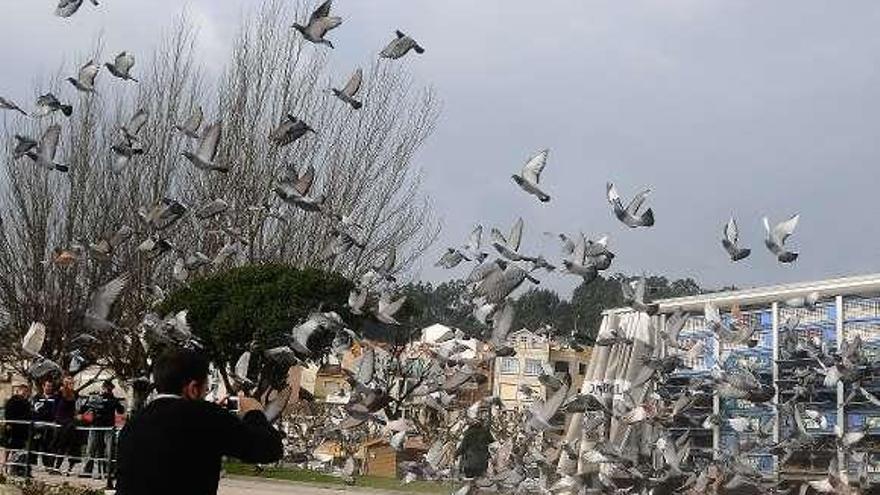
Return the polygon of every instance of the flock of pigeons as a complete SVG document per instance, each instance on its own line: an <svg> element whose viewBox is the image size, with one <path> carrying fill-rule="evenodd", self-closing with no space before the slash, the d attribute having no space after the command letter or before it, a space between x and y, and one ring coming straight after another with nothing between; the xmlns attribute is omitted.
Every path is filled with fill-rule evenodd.
<svg viewBox="0 0 880 495"><path fill-rule="evenodd" d="M793 396L777 407L793 424L791 435L773 444L765 431L753 432L765 442L755 445L738 445L707 463L694 462L687 434L675 438L672 426L683 421L711 427L726 421L738 433L753 428L749 419L694 415L695 404L709 396L767 404L776 390L749 369L725 370L716 367L706 379L672 397L662 395L660 386L639 398L628 392L613 400L573 390L569 377L545 368L539 379L549 392L526 411L505 412L498 397L486 397L467 407L456 406L456 394L465 384L485 382L485 370L496 358L516 355L507 338L515 315L510 295L525 282L540 283L534 272L559 270L590 283L615 260L607 235L593 241L583 234L557 234L564 255L558 267L539 254L524 253L521 248L524 223L520 217L507 235L493 227L490 243L496 257L483 250L483 226L475 227L465 246L448 248L436 264L450 270L467 261L474 264L466 277L474 317L486 327L484 334L467 336L455 329L433 341L418 344L428 364L419 370L401 366L387 350L361 341L336 312L315 312L292 330L284 343L269 349L244 352L229 373L237 389L250 393L258 386L263 362L283 366L320 359L328 350L340 358L356 345L364 350L349 377L352 388L347 404L331 416L324 435L345 437L360 428L386 435L391 446L400 451L414 434L436 437L424 458L401 464L407 480L455 478L475 456L463 450L461 439L471 427L486 424L486 414L497 410L493 431L504 431L504 438L485 437L475 448L492 453L487 466L477 476L469 476L457 495L480 491L562 493L727 493L747 488L759 493L856 493L845 468L832 459L827 478L781 489L742 459L757 448L784 456L808 448L819 440L804 425L805 419L821 424L828 421L820 412L801 403L819 387L835 387L842 382L856 396L880 406L880 400L860 385L870 371L859 340L832 351L824 343L797 338L795 322L786 322L784 355L816 363L799 371ZM364 246L356 219L329 210L324 195L312 192L315 169L288 167L273 191L289 207L335 219L333 242L326 246L321 257L328 260ZM390 249L382 263L361 276L347 303L353 315L369 313L382 324L393 325L406 298L392 296L397 266L395 249ZM632 390L662 383L705 353L700 340L693 344L679 336L690 316L680 311L670 316L661 334L667 353L643 356L644 371L631 385ZM222 215L229 206L221 197L191 209L178 200L165 198L139 213L152 232L137 248L156 256L176 251L165 232L189 214L202 221ZM85 332L69 344L70 372L86 364L85 352L118 326L108 319L113 305L129 282L124 273L98 289L82 319ZM229 171L229 164L217 158L224 126L220 119L203 127L204 111L198 107L187 120L175 126L183 138L196 142L192 150L182 154L193 166L208 173ZM143 345L201 346L190 330L185 312L163 316L149 311L141 324ZM62 125L49 125L39 139L17 134L13 158L27 158L40 168L67 173L68 167L55 161ZM704 318L719 342L731 346L755 346L757 328L735 310L725 319L712 304L705 307ZM614 216L628 228L650 228L656 222L652 208L644 208L650 190L643 190L626 203L612 183L607 184L607 198ZM146 152L139 136L151 115L140 108L121 129L113 148L116 171ZM181 282L203 267L219 266L237 254L243 241L229 231L231 239L216 255L180 252L172 277ZM296 29L307 42L334 47L327 34L342 24L342 18L331 15L331 0L325 1ZM60 365L41 355L47 327L35 321L22 342L22 350L31 360L30 374L36 378L62 371ZM511 178L518 187L544 204L552 200L540 182L550 151L542 150ZM785 247L799 220L797 215L774 226L764 217L765 246L782 263L792 263L799 255ZM613 420L630 428L649 424L652 438L648 455L609 443L606 431ZM276 147L285 147L317 131L297 116L287 115L267 137ZM124 226L87 246L94 255L106 259L135 235L135 228ZM658 308L648 300L644 277L621 285L625 303L637 311L656 314ZM388 405L395 402L422 406L420 411L445 427L426 432L418 421L388 415ZM411 37L398 30L395 37L378 55L391 60L426 51ZM364 106L358 98L364 73L357 68L345 86L328 90L355 112ZM741 246L737 223L732 217L724 227L722 245L733 262L746 259L752 250ZM94 94L102 66L89 60L69 82L79 93ZM70 116L75 109L50 93L38 97L33 117ZM559 413L576 413L590 445L561 440ZM134 55L122 52L103 66L117 79L136 83ZM838 447L867 473L870 457L855 450L866 433L853 432L840 439ZM632 339L616 329L609 329L597 337L597 346L633 345ZM280 415L290 397L289 391L279 391L267 408L272 419ZM69 18L79 10L84 0L60 0L56 15ZM814 293L785 303L794 308L815 309L820 296ZM50 261L62 265L78 259L75 251L58 250ZM578 472L578 462L559 462L566 458L599 465L597 472ZM0 97L0 109L29 114L13 101ZM347 478L357 475L357 462L349 457L342 472ZM484 341L486 346L467 358L471 337ZM159 286L148 288L157 303L165 294ZM524 386L520 393L534 396L536 391ZM577 345L578 336L573 333L570 344ZM866 488L867 475L858 479Z"/></svg>

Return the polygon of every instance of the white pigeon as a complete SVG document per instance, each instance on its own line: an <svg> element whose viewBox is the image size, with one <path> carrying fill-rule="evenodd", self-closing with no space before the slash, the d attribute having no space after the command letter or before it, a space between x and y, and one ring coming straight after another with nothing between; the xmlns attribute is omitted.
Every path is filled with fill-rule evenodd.
<svg viewBox="0 0 880 495"><path fill-rule="evenodd" d="M375 314L378 320L384 323L392 325L397 325L401 324L393 317L401 308L407 299L406 295L392 301L390 293L385 292L380 297L378 303L378 309Z"/></svg>
<svg viewBox="0 0 880 495"><path fill-rule="evenodd" d="M33 322L22 340L22 349L29 356L34 357L39 355L45 341L46 333L46 328L44 324L40 322Z"/></svg>
<svg viewBox="0 0 880 495"><path fill-rule="evenodd" d="M767 217L763 217L763 223L766 233L765 245L773 254L777 256L778 261L782 263L790 263L796 260L799 255L795 252L789 251L784 247L787 240L793 233L799 221L799 215L794 215L789 219L779 223L771 229L770 222Z"/></svg>
<svg viewBox="0 0 880 495"><path fill-rule="evenodd" d="M112 306L124 289L129 279L129 275L124 273L100 287L94 292L89 306L85 313L83 325L87 328L98 331L114 329L118 328L115 324L107 320Z"/></svg>
<svg viewBox="0 0 880 495"><path fill-rule="evenodd" d="M521 188L528 193L537 197L542 202L549 202L551 198L540 188L540 176L546 164L549 152L546 148L530 159L519 174L512 175L513 180Z"/></svg>

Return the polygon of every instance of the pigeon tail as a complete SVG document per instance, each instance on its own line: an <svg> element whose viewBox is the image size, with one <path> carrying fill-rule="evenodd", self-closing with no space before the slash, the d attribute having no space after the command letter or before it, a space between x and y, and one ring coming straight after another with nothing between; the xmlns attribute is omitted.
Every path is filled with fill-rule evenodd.
<svg viewBox="0 0 880 495"><path fill-rule="evenodd" d="M69 167L65 165L61 165L57 164L54 166L55 170L56 170L60 172L67 172L69 171Z"/></svg>
<svg viewBox="0 0 880 495"><path fill-rule="evenodd" d="M543 194L539 196L539 201L541 201L543 203L549 202L551 198L550 196L546 194Z"/></svg>
<svg viewBox="0 0 880 495"><path fill-rule="evenodd" d="M798 253L790 252L784 252L779 254L778 259L781 263L791 263L795 261L798 257Z"/></svg>
<svg viewBox="0 0 880 495"><path fill-rule="evenodd" d="M61 112L66 116L69 117L72 115L73 111L73 107L70 105L61 105L60 108Z"/></svg>
<svg viewBox="0 0 880 495"><path fill-rule="evenodd" d="M419 45L417 44L416 43L413 47L414 51L418 54L423 54L425 53L425 49Z"/></svg>
<svg viewBox="0 0 880 495"><path fill-rule="evenodd" d="M646 227L650 227L654 225L655 221L653 211L650 207L642 214L642 225Z"/></svg>
<svg viewBox="0 0 880 495"><path fill-rule="evenodd" d="M352 100L350 104L356 110L360 109L363 105L360 101L354 100Z"/></svg>

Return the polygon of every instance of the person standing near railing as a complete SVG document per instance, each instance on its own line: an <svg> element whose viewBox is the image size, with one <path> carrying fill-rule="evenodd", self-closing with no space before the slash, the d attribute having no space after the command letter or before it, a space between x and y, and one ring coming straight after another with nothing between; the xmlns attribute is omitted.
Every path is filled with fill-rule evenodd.
<svg viewBox="0 0 880 495"><path fill-rule="evenodd" d="M4 444L7 450L6 455L6 462L28 462L25 450L27 446L30 424L24 423L31 420L33 413L30 398L30 386L26 383L22 383L15 386L13 395L4 405L4 420L12 422L22 422L20 423L7 423L5 427ZM18 475L27 475L27 470L25 466L14 466L9 472Z"/></svg>
<svg viewBox="0 0 880 495"><path fill-rule="evenodd" d="M111 380L105 380L102 385L103 393L91 398L84 404L80 411L81 414L91 414L92 418L91 424L92 428L109 428L105 430L98 429L89 431L87 450L87 460L83 469L84 474L91 474L93 470L94 460L98 458L98 473L107 473L107 461L99 459L112 459L113 454L112 450L116 414L125 414L125 409L121 399L115 396L113 392L115 386Z"/></svg>
<svg viewBox="0 0 880 495"><path fill-rule="evenodd" d="M41 392L33 397L33 419L37 423L34 428L34 436L32 440L32 450L43 453L42 460L43 467L47 469L54 469L55 463L55 457L46 454L53 452L55 443L56 429L53 425L55 420L55 411L58 400L53 381L51 377L42 382ZM36 458L31 462L36 464Z"/></svg>
<svg viewBox="0 0 880 495"><path fill-rule="evenodd" d="M59 425L53 451L58 456L54 468L55 472L59 472L65 457L69 459L68 473L73 471L74 466L78 463L81 455L81 443L80 433L77 429L77 402L79 397L74 387L74 380L72 376L66 375L62 380L62 386L59 392L55 409L55 422Z"/></svg>

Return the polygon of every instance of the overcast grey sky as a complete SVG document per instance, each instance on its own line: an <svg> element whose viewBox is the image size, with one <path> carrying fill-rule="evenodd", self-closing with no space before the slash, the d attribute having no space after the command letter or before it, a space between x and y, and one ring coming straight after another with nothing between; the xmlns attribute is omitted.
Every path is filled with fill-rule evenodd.
<svg viewBox="0 0 880 495"><path fill-rule="evenodd" d="M428 51L410 62L420 82L435 86L445 105L440 125L417 159L425 170L427 190L444 220L444 234L421 273L423 278L440 281L463 271L440 272L430 266L447 243L461 244L475 222L507 230L518 214L526 220L524 244L558 258L557 246L542 231L610 233L618 270L694 277L705 286L750 286L874 272L880 249L876 191L880 168L880 2L864 1L566 0L433 0L336 0L333 10L346 21L332 36L336 45L331 64L340 75L377 53L396 27L414 35ZM220 69L242 12L257 4L257 0L104 0L98 9L87 3L76 17L65 21L52 16L54 0L2 0L4 15L0 17L0 94L30 103L32 80L52 73L62 61L72 66L102 32L108 52L127 50L148 55L164 28L185 6L200 26L200 48L206 66ZM655 190L649 201L658 219L655 229L630 231L613 219L603 194L606 181L614 180L625 199L644 185ZM762 246L761 215L778 221L798 211L803 217L791 245L803 254L793 266L780 266ZM543 179L553 200L545 206L518 190L510 178L530 155L546 146L552 152ZM744 242L755 250L751 259L732 266L719 244L721 228L732 212L738 218ZM553 276L549 286L567 291L576 285L576 279Z"/></svg>

